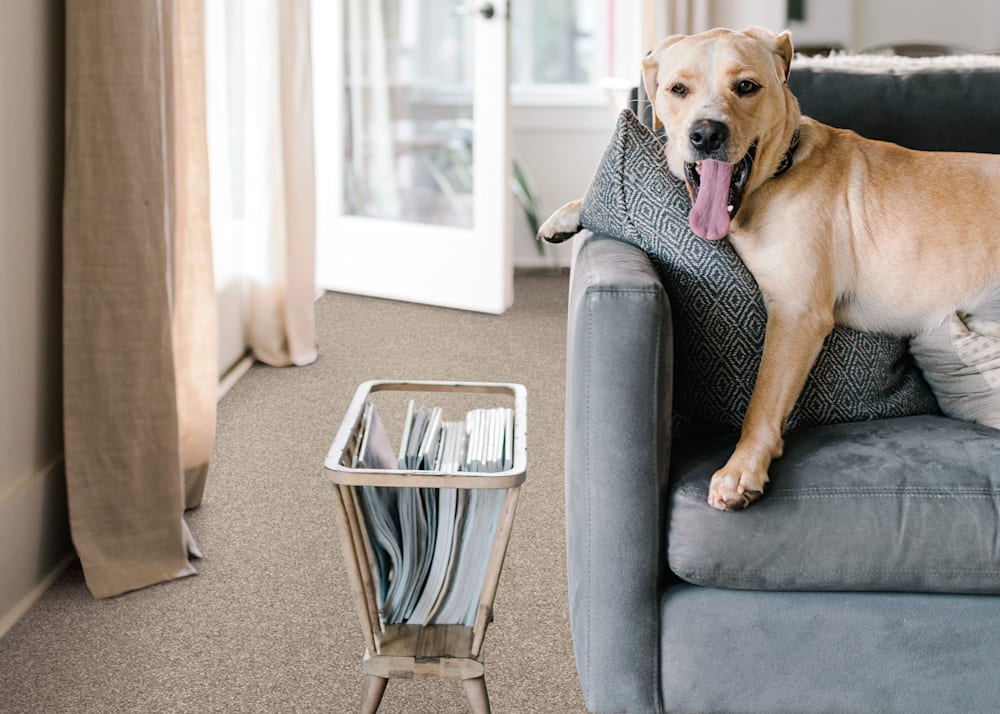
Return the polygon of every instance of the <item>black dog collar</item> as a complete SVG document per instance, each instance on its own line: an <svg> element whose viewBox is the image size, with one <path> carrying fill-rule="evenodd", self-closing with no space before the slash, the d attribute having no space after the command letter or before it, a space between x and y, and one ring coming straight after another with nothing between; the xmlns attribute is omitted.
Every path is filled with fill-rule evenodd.
<svg viewBox="0 0 1000 714"><path fill-rule="evenodd" d="M798 129L796 129L791 139L789 148L780 163L773 177L777 177L788 171L792 167L794 154L799 144L800 138L800 133Z"/></svg>

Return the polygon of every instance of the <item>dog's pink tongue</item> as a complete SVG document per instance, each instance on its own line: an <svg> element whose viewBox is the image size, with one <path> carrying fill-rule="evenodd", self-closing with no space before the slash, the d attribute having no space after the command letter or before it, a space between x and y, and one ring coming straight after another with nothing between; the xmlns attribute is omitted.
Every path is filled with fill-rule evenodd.
<svg viewBox="0 0 1000 714"><path fill-rule="evenodd" d="M703 160L700 167L700 187L693 207L689 215L690 227L695 234L705 239L716 240L723 238L729 233L730 219L728 208L729 191L733 167L732 165L712 160Z"/></svg>

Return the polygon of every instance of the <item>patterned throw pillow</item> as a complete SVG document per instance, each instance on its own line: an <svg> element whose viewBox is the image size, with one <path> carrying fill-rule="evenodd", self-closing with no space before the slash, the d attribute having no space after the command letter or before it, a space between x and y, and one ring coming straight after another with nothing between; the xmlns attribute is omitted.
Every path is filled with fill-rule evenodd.
<svg viewBox="0 0 1000 714"><path fill-rule="evenodd" d="M669 172L661 143L628 109L624 111L584 200L580 221L585 228L635 245L649 254L661 277L671 303L674 332L674 412L679 415L678 426L738 428L747 409L763 347L767 313L757 285L728 240L708 241L697 237L689 230L688 215L691 205L685 185ZM789 419L788 427L867 420L938 412L935 399L908 354L907 340L837 326L830 334Z"/></svg>

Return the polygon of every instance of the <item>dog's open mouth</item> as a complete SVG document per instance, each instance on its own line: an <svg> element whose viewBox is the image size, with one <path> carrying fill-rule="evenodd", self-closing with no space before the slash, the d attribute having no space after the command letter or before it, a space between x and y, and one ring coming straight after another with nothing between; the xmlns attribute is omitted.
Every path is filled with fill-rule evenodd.
<svg viewBox="0 0 1000 714"><path fill-rule="evenodd" d="M694 199L694 204L690 213L689 220L692 231L700 237L711 240L718 240L728 235L731 220L739 210L749 178L756 152L756 144L753 144L742 160L734 165L708 159L695 163L685 163L685 172L688 185Z"/></svg>

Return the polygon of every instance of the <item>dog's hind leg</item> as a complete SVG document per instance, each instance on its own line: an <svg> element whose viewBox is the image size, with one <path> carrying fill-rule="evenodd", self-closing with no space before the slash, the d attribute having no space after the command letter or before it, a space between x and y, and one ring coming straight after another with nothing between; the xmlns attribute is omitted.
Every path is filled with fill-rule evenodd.
<svg viewBox="0 0 1000 714"><path fill-rule="evenodd" d="M1000 338L1000 282L990 289L978 300L976 305L966 314L960 316L968 329L977 334Z"/></svg>
<svg viewBox="0 0 1000 714"><path fill-rule="evenodd" d="M969 330L977 334L996 338L1000 339L1000 320L996 319L989 319L977 317L967 317L964 321Z"/></svg>

